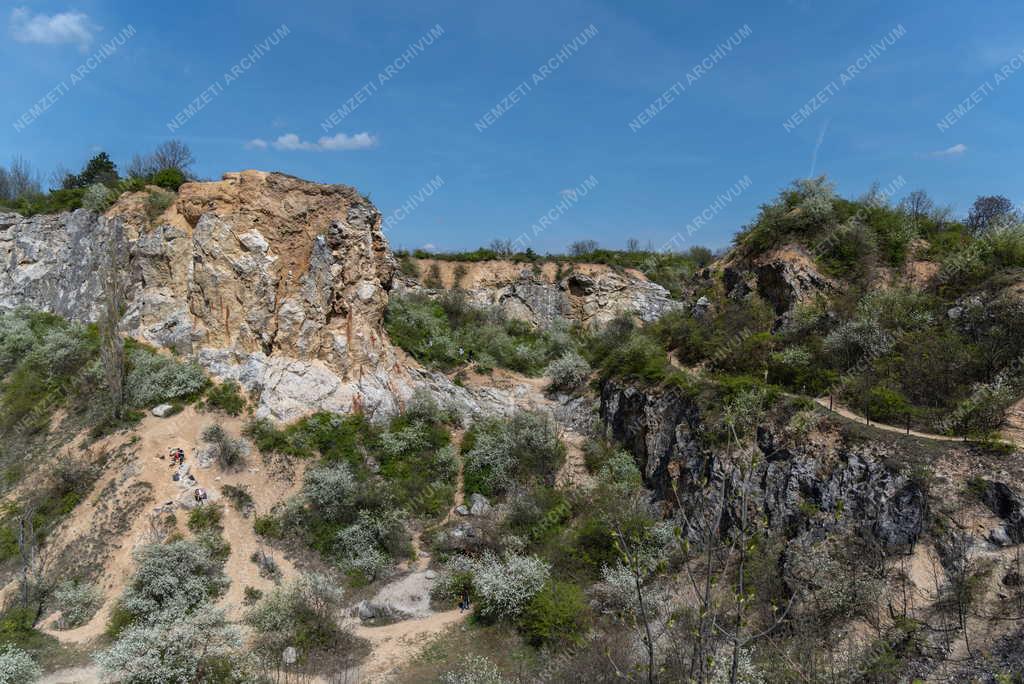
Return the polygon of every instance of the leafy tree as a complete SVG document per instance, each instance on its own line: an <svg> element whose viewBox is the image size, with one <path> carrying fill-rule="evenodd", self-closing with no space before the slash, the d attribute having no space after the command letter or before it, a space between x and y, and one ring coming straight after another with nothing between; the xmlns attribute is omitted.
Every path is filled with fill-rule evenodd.
<svg viewBox="0 0 1024 684"><path fill-rule="evenodd" d="M118 179L118 173L116 165L110 158L106 152L100 152L88 161L82 171L77 177L74 187L87 187L97 183L108 185L115 183Z"/></svg>
<svg viewBox="0 0 1024 684"><path fill-rule="evenodd" d="M994 228L1018 221L1020 217L1012 202L1004 196L996 195L992 196L979 196L972 206L967 219L967 226L976 235L982 234Z"/></svg>
<svg viewBox="0 0 1024 684"><path fill-rule="evenodd" d="M151 180L154 185L173 191L177 191L186 180L185 174L180 170L176 168L167 168L159 171L152 175Z"/></svg>

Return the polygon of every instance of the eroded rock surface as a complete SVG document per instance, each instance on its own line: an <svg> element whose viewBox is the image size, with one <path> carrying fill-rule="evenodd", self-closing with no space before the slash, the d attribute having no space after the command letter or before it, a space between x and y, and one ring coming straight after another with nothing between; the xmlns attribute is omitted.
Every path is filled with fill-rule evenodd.
<svg viewBox="0 0 1024 684"><path fill-rule="evenodd" d="M887 466L887 448L878 444L840 449L837 453L828 455L812 450L777 448L770 429L762 427L757 442L763 457L757 460L756 471L750 479L748 495L767 520L770 528L792 539L812 529L848 528L871 537L886 549L905 549L915 542L925 526L926 496L918 484ZM612 381L605 384L602 392L601 417L611 434L634 455L648 485L668 508L691 512L710 503L719 505L724 497L727 502L722 532L727 533L731 519L738 519L735 503L742 488L741 470L727 449L704 449L699 437L706 427L697 404L682 393L638 388ZM688 535L699 539L699 529L687 529ZM690 514L684 520L700 519Z"/></svg>
<svg viewBox="0 0 1024 684"><path fill-rule="evenodd" d="M115 221L124 229L130 266L130 306L122 325L125 331L147 342L183 354L195 354L215 375L236 379L261 398L260 413L286 420L319 408L343 411L366 405L390 411L412 389L402 386L403 373L383 330L383 315L396 266L380 227L380 216L375 207L353 188L341 185L319 185L281 174L247 171L227 174L218 182L185 184L171 207L153 221L143 211L145 192L125 196L104 216L83 210L62 214L24 218L14 214L0 214L0 307L9 308L24 305L85 322L98 318L99 276Z"/></svg>
<svg viewBox="0 0 1024 684"><path fill-rule="evenodd" d="M430 290L426 286L432 279L431 272L444 289L461 288L473 303L482 306L497 306L511 317L546 327L561 321L570 321L591 327L603 325L622 313L630 314L645 322L657 321L665 312L680 306L664 287L649 281L636 271L628 270L618 271L602 265L588 264L559 265L551 262L531 266L527 264L499 261L469 264L422 259L417 265L421 275L402 284L408 290Z"/></svg>

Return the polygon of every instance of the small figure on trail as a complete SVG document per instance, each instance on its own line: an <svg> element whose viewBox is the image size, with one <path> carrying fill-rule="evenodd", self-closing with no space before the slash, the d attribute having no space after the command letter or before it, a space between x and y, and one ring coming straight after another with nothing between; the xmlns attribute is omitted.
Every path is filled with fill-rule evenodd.
<svg viewBox="0 0 1024 684"><path fill-rule="evenodd" d="M463 589L462 596L459 605L460 613L465 611L469 609L470 604L469 593L467 589Z"/></svg>
<svg viewBox="0 0 1024 684"><path fill-rule="evenodd" d="M196 488L194 491L194 497L197 504L201 505L205 502L207 498L207 494L204 489L200 488Z"/></svg>

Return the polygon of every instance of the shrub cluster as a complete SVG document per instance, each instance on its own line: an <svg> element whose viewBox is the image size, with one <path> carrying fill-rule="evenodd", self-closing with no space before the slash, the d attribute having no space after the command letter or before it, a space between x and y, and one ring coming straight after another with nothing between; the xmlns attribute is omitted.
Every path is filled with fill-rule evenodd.
<svg viewBox="0 0 1024 684"><path fill-rule="evenodd" d="M343 417L320 413L281 429L256 419L245 430L261 450L309 458L319 455L319 461L307 468L299 494L276 507L269 515L256 517L256 532L267 537L298 539L315 549L358 583L375 580L388 571L396 559L412 553L404 523L410 514L434 517L445 514L451 505L457 468L446 422L456 418L423 395L412 398L408 410L385 425L375 425L358 415Z"/></svg>
<svg viewBox="0 0 1024 684"><path fill-rule="evenodd" d="M447 370L472 362L482 370L501 367L530 375L539 375L549 363L571 347L572 342L566 330L535 330L525 322L508 318L497 308L481 308L470 304L462 292L454 291L443 294L437 301L422 295L393 296L390 300L385 322L391 340L427 366Z"/></svg>
<svg viewBox="0 0 1024 684"><path fill-rule="evenodd" d="M59 629L72 629L87 623L92 618L103 603L103 594L99 587L89 583L67 580L58 585L54 591L53 600L61 615L58 625Z"/></svg>
<svg viewBox="0 0 1024 684"><path fill-rule="evenodd" d="M476 492L488 496L505 492L515 483L534 480L551 485L565 458L565 448L559 438L553 420L544 413L520 411L507 418L484 418L474 424L462 443L465 461L465 488L468 493Z"/></svg>

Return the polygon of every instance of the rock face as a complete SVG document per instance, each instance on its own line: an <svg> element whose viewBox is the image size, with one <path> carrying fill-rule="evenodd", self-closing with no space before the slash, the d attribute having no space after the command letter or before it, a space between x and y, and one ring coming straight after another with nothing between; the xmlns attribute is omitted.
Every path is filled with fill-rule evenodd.
<svg viewBox="0 0 1024 684"><path fill-rule="evenodd" d="M280 174L250 171L226 174L221 182L185 184L171 207L152 223L144 212L144 192L124 197L103 217L84 210L58 215L23 218L15 214L0 214L0 307L24 305L84 321L96 320L100 268L115 221L122 225L130 258L130 305L122 325L125 331L145 341L184 354L195 354L214 374L238 380L261 399L260 413L287 420L320 407L346 411L358 406L391 410L407 389L394 387L390 375L401 385L402 374L383 329L383 315L395 267L374 206L350 186L316 184Z"/></svg>
<svg viewBox="0 0 1024 684"><path fill-rule="evenodd" d="M810 531L843 527L869 535L885 548L901 549L915 542L925 525L926 496L916 483L885 466L885 448L877 446L851 448L836 454L826 468L821 455L777 447L769 428L760 429L757 442L763 456L751 481L750 498L767 520L769 527L793 539ZM726 455L702 448L700 437L704 427L698 406L684 394L648 391L610 381L602 389L601 417L611 434L633 453L648 485L669 509L681 508L689 513L710 500L720 504L723 497L731 503L743 486L738 469ZM727 528L737 514L729 503L723 524ZM696 538L698 531L690 528L686 532Z"/></svg>
<svg viewBox="0 0 1024 684"><path fill-rule="evenodd" d="M1006 484L1002 482L985 480L981 483L980 492L981 500L993 513L1004 521L1003 528L994 535L1001 541L1005 538L1005 542L998 545L1006 545L1010 542L1015 544L1024 543L1024 499Z"/></svg>
<svg viewBox="0 0 1024 684"><path fill-rule="evenodd" d="M672 299L665 288L647 280L638 272L628 270L620 272L598 265L572 265L572 271L563 275L559 266L551 262L533 267L517 263L500 261L466 264L422 259L418 265L421 278L408 280L401 286L407 289L431 291L425 284L440 285L444 288L458 287L466 292L471 302L483 306L497 306L511 317L546 327L564 319L590 327L605 324L621 313L630 313L645 322L654 321L668 311L682 304ZM432 272L441 283L430 283Z"/></svg>
<svg viewBox="0 0 1024 684"><path fill-rule="evenodd" d="M773 306L777 316L784 316L797 304L808 300L820 292L828 293L838 289L838 284L819 272L809 254L800 246L790 246L768 252L758 257L751 263L726 263L723 267L723 282L729 296L741 298L752 292L756 293Z"/></svg>

